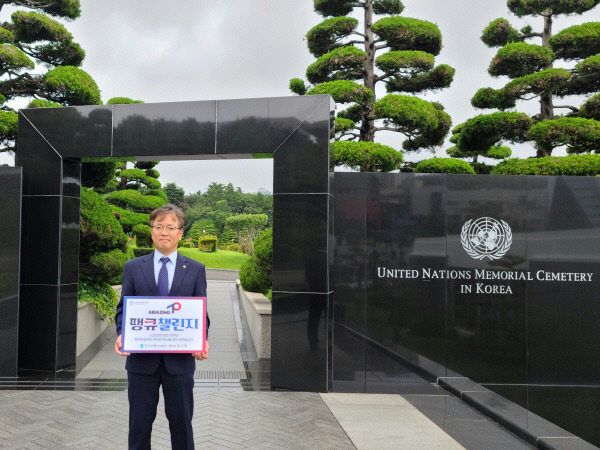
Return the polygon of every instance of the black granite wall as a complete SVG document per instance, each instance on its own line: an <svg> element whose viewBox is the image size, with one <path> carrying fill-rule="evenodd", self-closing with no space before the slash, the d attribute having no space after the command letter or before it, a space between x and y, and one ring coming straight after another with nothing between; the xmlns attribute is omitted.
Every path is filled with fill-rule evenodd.
<svg viewBox="0 0 600 450"><path fill-rule="evenodd" d="M334 306L334 390L361 392L408 392L418 384L418 374L430 379L446 376L466 376L541 415L571 421L580 436L599 443L600 436L588 436L596 427L582 425L589 417L597 419L600 408L600 348L595 344L600 322L600 179L593 177L484 176L428 174L377 174L335 173L335 268L336 296ZM553 402L549 398L560 399L560 408Z"/></svg>
<svg viewBox="0 0 600 450"><path fill-rule="evenodd" d="M20 244L22 169L14 167L0 167L0 204L2 208L4 238L0 240L0 344L0 377L14 377L17 373L18 327L19 287L19 266Z"/></svg>

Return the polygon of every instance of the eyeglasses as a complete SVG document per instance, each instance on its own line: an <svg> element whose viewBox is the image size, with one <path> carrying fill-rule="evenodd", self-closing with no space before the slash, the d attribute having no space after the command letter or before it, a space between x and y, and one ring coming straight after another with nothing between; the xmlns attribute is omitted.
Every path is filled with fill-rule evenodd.
<svg viewBox="0 0 600 450"><path fill-rule="evenodd" d="M156 231L160 233L165 228L168 233L172 233L176 231L176 230L180 230L183 228L179 228L171 225L166 227L162 225L155 225L150 227L156 230Z"/></svg>

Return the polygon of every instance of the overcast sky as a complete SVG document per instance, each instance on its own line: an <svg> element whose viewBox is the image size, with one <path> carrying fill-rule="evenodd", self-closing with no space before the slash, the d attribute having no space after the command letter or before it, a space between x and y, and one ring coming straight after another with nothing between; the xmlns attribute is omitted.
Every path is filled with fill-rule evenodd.
<svg viewBox="0 0 600 450"><path fill-rule="evenodd" d="M94 78L101 90L103 102L117 95L142 100L147 103L283 96L291 95L287 86L291 78L304 76L306 67L315 60L307 50L304 38L308 30L323 20L313 9L313 0L228 0L224 1L182 0L167 2L163 0L81 0L82 17L65 24L87 55L82 68ZM487 74L487 68L496 50L487 48L479 39L485 26L498 17L507 17L517 29L528 23L536 30L542 29L542 18L519 19L509 13L505 0L403 0L405 10L402 15L430 21L438 25L442 33L444 48L435 62L449 64L457 70L452 87L421 97L441 102L452 117L454 125L482 112L472 108L469 100L479 87L499 87L508 82L506 78L494 79ZM230 183L246 192L254 192L261 188L272 189L272 160L267 160L161 162L158 167L161 183L175 182L188 193L204 190L211 182ZM600 9L596 9L581 16L559 17L555 20L554 31L576 23L598 20ZM389 134L378 138L380 142L401 149L402 136ZM429 151L405 159L423 159L433 156ZM0 14L1 20L7 20L12 10L5 7ZM0 155L0 163L14 163L14 158ZM534 151L520 150L520 157L533 156ZM444 156L449 144L437 150L437 156ZM517 108L527 112L536 111L532 105Z"/></svg>

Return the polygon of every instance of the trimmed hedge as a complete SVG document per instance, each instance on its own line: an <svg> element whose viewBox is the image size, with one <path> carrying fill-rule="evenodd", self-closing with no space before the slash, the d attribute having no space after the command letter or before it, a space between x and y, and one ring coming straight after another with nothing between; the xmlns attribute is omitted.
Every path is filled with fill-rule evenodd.
<svg viewBox="0 0 600 450"><path fill-rule="evenodd" d="M592 154L587 154L583 155L572 155L564 157L549 157L525 159L510 159L500 163L492 169L491 174L522 175L557 175L580 176L595 176L600 174L600 155Z"/></svg>
<svg viewBox="0 0 600 450"><path fill-rule="evenodd" d="M198 238L198 247L200 251L207 251L216 252L217 250L218 240L216 236L212 235L205 235Z"/></svg>
<svg viewBox="0 0 600 450"><path fill-rule="evenodd" d="M421 161L417 165L414 172L421 173L440 173L463 174L475 174L473 167L466 162L462 160L451 158L433 158Z"/></svg>

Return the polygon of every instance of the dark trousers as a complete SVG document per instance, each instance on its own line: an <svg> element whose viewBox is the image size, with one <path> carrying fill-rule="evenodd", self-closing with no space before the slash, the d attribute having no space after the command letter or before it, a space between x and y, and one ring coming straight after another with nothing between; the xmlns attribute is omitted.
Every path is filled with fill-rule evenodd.
<svg viewBox="0 0 600 450"><path fill-rule="evenodd" d="M181 450L194 449L192 424L193 408L193 372L188 374L172 375L167 372L162 357L158 370L151 375L128 372L129 422L129 450L150 450L152 426L156 416L157 406L159 399L159 389L162 384L165 407L165 413L169 423L172 449Z"/></svg>

